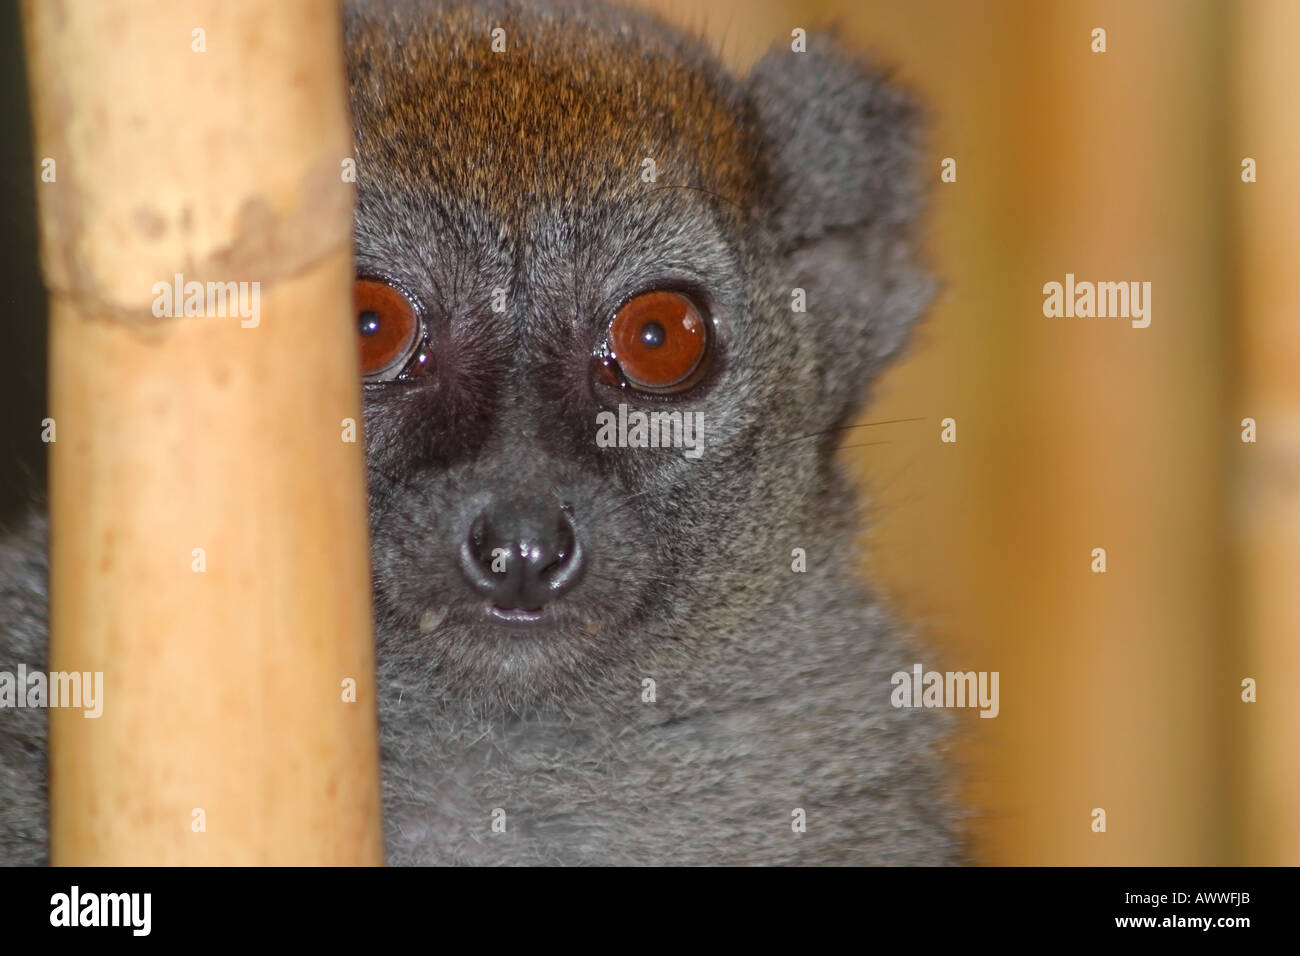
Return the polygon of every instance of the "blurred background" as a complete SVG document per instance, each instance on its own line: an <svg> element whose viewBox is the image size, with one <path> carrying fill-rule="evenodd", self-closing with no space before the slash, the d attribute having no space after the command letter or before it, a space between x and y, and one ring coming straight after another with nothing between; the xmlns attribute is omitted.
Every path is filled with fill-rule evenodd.
<svg viewBox="0 0 1300 956"><path fill-rule="evenodd" d="M962 773L976 861L995 864L1300 864L1300 325L1300 185L1300 61L1291 49L1300 34L1300 4L1287 0L1088 0L969 2L954 0L644 0L673 20L705 34L740 71L793 29L838 24L844 39L891 65L931 111L929 257L946 287L903 363L885 376L864 422L893 422L850 433L844 454L872 498L864 569L931 644L926 669L1000 671L1001 714L991 721L963 711L953 753ZM0 357L0 528L43 486L44 303L38 279L26 93L15 0L0 0L0 175L3 179L0 297L7 319ZM1118 319L1044 318L1042 286L1069 273L1082 280L1151 282L1152 325L1139 330ZM956 420L957 442L940 443L940 420ZM942 159L956 160L956 182L940 182ZM1242 702L1242 679L1257 681L1257 703ZM1242 442L1242 419L1255 419L1258 441ZM1256 160L1257 182L1242 182L1242 159ZM1093 573L1093 548L1106 549L1107 572ZM1093 833L1093 808L1106 810L1106 833ZM1093 53L1093 29L1106 30L1106 52Z"/></svg>

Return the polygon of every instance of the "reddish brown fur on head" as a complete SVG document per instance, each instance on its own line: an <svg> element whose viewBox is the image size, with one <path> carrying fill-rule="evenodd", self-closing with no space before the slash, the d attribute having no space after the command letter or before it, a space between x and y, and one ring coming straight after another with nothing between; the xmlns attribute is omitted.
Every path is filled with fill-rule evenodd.
<svg viewBox="0 0 1300 956"><path fill-rule="evenodd" d="M612 33L600 28L608 8L579 5L561 10L532 10L515 5L453 6L438 17L414 15L416 7L400 5L372 16L354 11L348 26L348 57L354 110L365 118L357 127L359 153L381 160L386 174L424 186L453 187L461 201L479 206L512 233L523 229L540 207L555 209L626 197L644 201L640 176L645 158L654 160L659 187L701 189L742 204L750 197L757 177L758 140L740 84L721 70L704 48L666 31L648 16L623 12L620 23L643 21L643 28ZM401 48L393 50L393 20L400 22Z"/></svg>

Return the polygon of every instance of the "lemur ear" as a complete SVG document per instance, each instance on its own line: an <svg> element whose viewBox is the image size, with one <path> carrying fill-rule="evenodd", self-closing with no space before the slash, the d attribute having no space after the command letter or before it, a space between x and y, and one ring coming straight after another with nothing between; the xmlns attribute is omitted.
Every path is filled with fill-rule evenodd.
<svg viewBox="0 0 1300 956"><path fill-rule="evenodd" d="M754 68L748 80L749 96L760 122L769 162L764 212L766 228L791 267L790 286L806 288L808 320L836 338L830 345L842 356L841 367L828 369L832 387L852 405L863 384L903 348L907 333L933 296L933 284L915 258L914 227L923 210L921 113L910 97L879 72L847 52L830 36L808 36L806 52L795 52L789 44L777 44Z"/></svg>

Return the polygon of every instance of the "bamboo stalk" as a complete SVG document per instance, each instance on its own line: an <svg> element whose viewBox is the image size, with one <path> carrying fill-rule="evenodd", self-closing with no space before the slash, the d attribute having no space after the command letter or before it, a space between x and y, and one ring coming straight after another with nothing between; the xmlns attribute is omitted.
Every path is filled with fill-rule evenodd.
<svg viewBox="0 0 1300 956"><path fill-rule="evenodd" d="M1238 525L1244 611L1240 637L1247 648L1242 672L1225 674L1224 693L1240 711L1245 740L1246 863L1290 866L1300 863L1300 822L1295 811L1300 799L1300 716L1300 598L1295 589L1300 576L1300 299L1294 277L1300 246L1300 188L1293 174L1300 151L1300 124L1292 97L1300 82L1300 69L1291 42L1300 30L1300 7L1284 0L1264 0L1232 8L1237 20L1235 134L1224 175L1232 177L1237 214L1235 243L1243 389L1228 439L1239 467ZM1240 421L1252 417L1258 430L1254 444L1239 441ZM1242 182L1240 164L1247 156L1257 163L1257 182ZM1249 677L1258 683L1255 703L1240 701L1242 680Z"/></svg>
<svg viewBox="0 0 1300 956"><path fill-rule="evenodd" d="M350 320L352 188L339 174L350 149L337 9L311 0L259 4L138 0L130 5L29 2L23 11L38 160L53 159L56 179L39 187L43 269L51 300L50 410L57 430L50 461L52 671L103 672L102 717L65 707L51 709L51 836L53 861L60 864L368 864L382 861L362 443L349 440L343 421L360 422L357 360ZM178 275L196 316L170 300Z"/></svg>

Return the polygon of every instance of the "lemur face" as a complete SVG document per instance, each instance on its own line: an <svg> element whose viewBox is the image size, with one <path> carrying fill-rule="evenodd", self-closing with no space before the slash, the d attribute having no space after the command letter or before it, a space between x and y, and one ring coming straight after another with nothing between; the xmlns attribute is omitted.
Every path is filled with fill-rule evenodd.
<svg viewBox="0 0 1300 956"><path fill-rule="evenodd" d="M781 219L798 205L760 113L775 106L758 79L750 89L730 77L699 48L639 15L592 7L568 14L474 7L430 14L425 7L349 11L346 36L358 174L356 225L357 329L362 367L379 642L411 648L432 677L468 696L519 703L567 695L649 649L692 640L689 609L703 602L743 601L752 569L790 552L778 529L809 507L828 486L826 441L771 453L780 443L835 425L850 409L832 372L836 354L865 353L866 326L854 330L857 341L835 341L829 310L818 330L790 307L791 289L814 278L801 254L816 243ZM662 448L634 429L657 413ZM887 318L885 290L863 273Z"/></svg>

